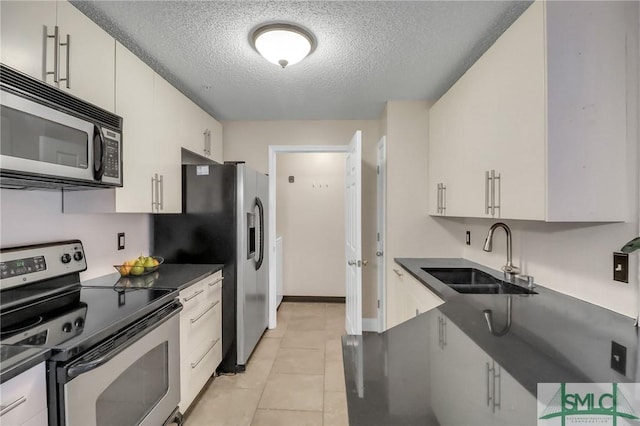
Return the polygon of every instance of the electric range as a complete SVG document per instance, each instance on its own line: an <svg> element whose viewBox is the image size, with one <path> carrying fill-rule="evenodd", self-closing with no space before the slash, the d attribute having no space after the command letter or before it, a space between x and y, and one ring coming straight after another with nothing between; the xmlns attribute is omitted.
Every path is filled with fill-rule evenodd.
<svg viewBox="0 0 640 426"><path fill-rule="evenodd" d="M89 287L81 284L80 273L88 267L80 240L60 242L0 249L0 361L4 362L27 348L47 349L51 352L47 362L47 378L50 425L132 424L159 425L175 414L179 399L179 313L183 306L176 300L177 292L167 289ZM158 399L150 400L146 394L150 391L158 395ZM102 391L94 395L94 388Z"/></svg>

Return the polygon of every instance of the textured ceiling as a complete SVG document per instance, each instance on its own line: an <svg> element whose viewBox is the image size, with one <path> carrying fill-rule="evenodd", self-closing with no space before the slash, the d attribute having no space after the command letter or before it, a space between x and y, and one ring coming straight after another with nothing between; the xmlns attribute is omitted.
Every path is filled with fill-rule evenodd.
<svg viewBox="0 0 640 426"><path fill-rule="evenodd" d="M273 1L72 1L72 3L203 108L220 120L370 119L378 119L387 100L438 99L529 5L530 1L305 1L299 2ZM311 30L318 41L317 49L301 63L282 69L266 61L253 50L248 41L250 32L260 24L274 21L297 23Z"/></svg>

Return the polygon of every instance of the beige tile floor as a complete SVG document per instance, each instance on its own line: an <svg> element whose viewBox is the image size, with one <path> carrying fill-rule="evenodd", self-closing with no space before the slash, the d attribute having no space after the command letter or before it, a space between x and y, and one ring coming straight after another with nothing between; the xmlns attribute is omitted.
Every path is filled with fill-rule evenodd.
<svg viewBox="0 0 640 426"><path fill-rule="evenodd" d="M187 414L184 426L207 426L211 425L240 426L337 426L348 425L346 397L340 338L344 333L345 304L305 303L291 303L283 302L278 311L278 327L273 330L267 330L251 358L244 373L231 376L220 376L211 381Z"/></svg>

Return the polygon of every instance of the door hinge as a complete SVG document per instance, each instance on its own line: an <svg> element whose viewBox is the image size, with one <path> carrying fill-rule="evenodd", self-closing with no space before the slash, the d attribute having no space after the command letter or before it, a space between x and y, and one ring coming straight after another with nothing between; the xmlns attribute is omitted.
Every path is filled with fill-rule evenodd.
<svg viewBox="0 0 640 426"><path fill-rule="evenodd" d="M377 304L378 309L380 309L380 299L379 301L378 299Z"/></svg>
<svg viewBox="0 0 640 426"><path fill-rule="evenodd" d="M380 167L378 164L377 169L377 173L379 176L380 172Z"/></svg>
<svg viewBox="0 0 640 426"><path fill-rule="evenodd" d="M380 234L378 231L377 236L377 240L379 243L380 239Z"/></svg>

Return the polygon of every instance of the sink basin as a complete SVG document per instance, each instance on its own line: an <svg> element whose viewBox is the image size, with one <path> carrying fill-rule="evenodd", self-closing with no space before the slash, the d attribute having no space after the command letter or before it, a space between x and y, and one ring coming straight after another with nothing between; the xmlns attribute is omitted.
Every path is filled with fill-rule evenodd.
<svg viewBox="0 0 640 426"><path fill-rule="evenodd" d="M453 289L461 293L478 294L536 294L534 291L499 279L483 271L473 268L422 268L422 270L428 273Z"/></svg>

